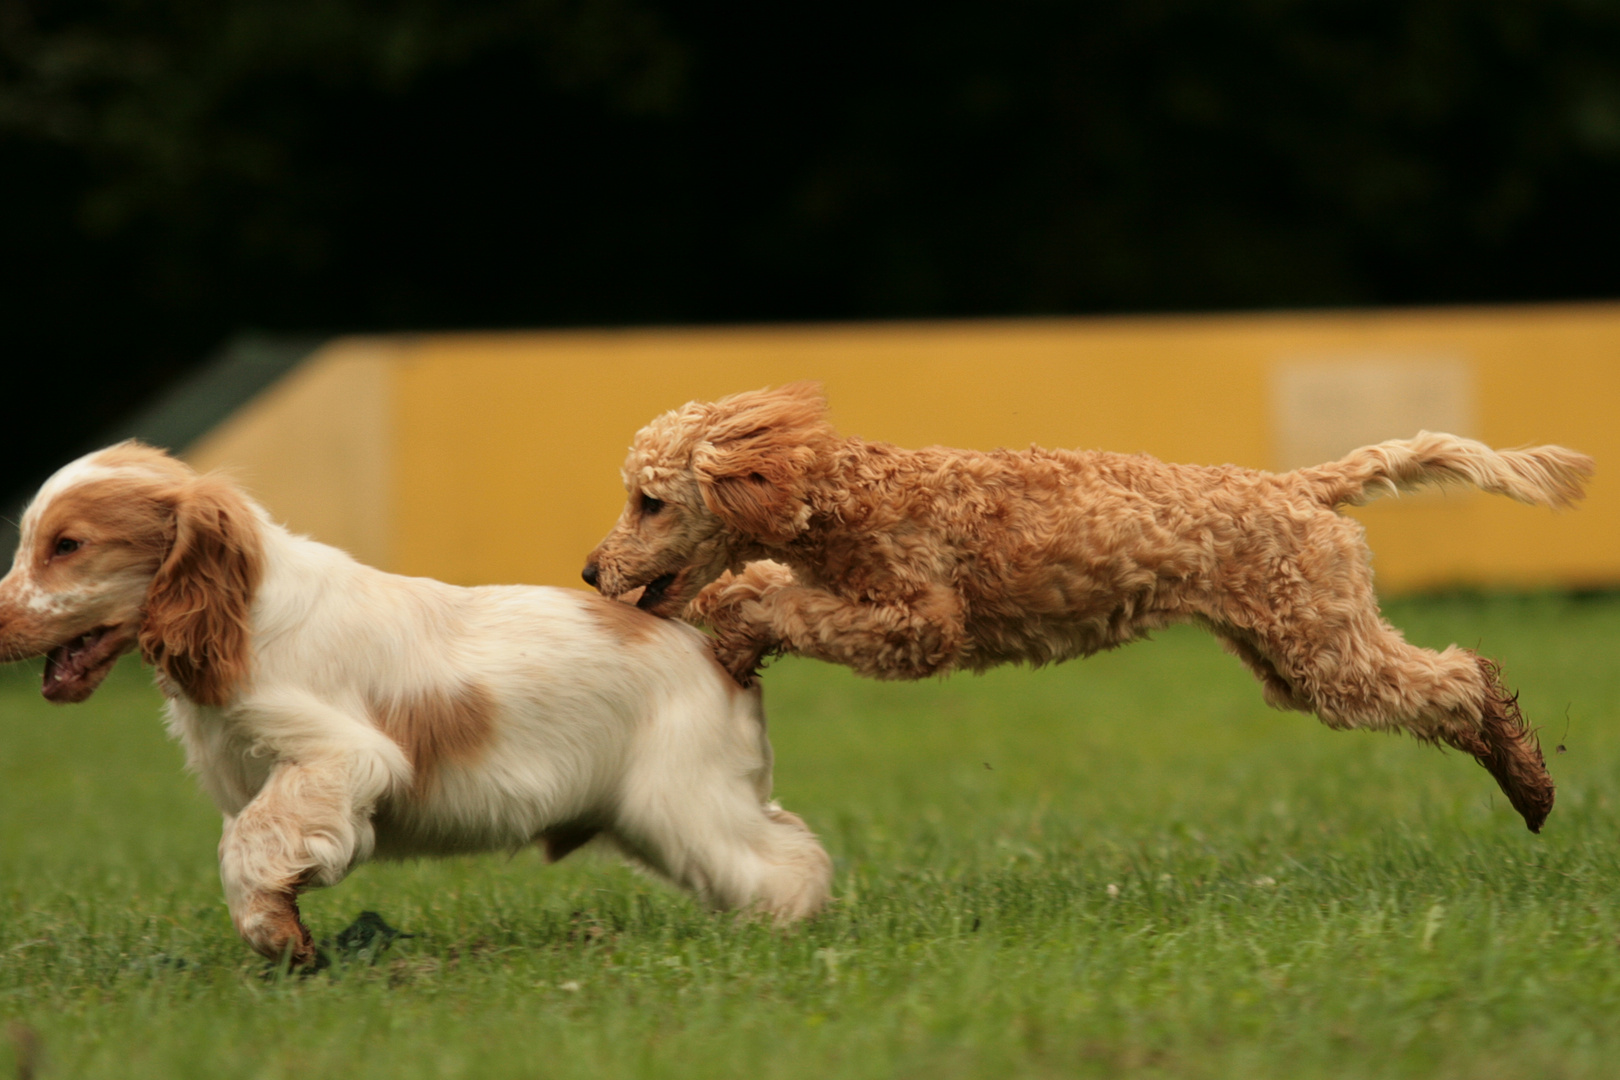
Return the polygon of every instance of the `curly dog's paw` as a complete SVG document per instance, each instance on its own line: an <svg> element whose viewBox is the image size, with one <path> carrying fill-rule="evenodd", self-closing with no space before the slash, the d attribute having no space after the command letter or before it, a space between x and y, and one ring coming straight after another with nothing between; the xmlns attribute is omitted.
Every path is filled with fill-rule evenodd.
<svg viewBox="0 0 1620 1080"><path fill-rule="evenodd" d="M761 595L775 589L795 584L796 580L791 569L783 564L768 560L761 560L749 563L745 566L743 572L736 580L743 585L756 591Z"/></svg>
<svg viewBox="0 0 1620 1080"><path fill-rule="evenodd" d="M690 600L682 615L685 620L696 623L709 624L714 613L724 602L724 596L737 578L731 571L727 570Z"/></svg>
<svg viewBox="0 0 1620 1080"><path fill-rule="evenodd" d="M751 602L763 599L779 589L794 584L792 572L786 567L773 562L763 561L748 564L740 574L726 571L694 597L683 614L688 620L705 623L718 630L721 626L739 620L739 610Z"/></svg>
<svg viewBox="0 0 1620 1080"><path fill-rule="evenodd" d="M716 658L743 687L751 686L764 658L776 649L777 643L769 631L769 622L758 600L748 595L750 590L740 589L737 596L724 598L726 602L710 611L706 621L716 635L714 650Z"/></svg>
<svg viewBox="0 0 1620 1080"><path fill-rule="evenodd" d="M716 658L745 688L751 685L764 658L776 650L779 644L770 631L770 619L762 603L769 595L795 582L788 567L773 562L762 561L748 564L741 573L726 572L694 598L686 612L687 618L707 624L718 635L714 646Z"/></svg>

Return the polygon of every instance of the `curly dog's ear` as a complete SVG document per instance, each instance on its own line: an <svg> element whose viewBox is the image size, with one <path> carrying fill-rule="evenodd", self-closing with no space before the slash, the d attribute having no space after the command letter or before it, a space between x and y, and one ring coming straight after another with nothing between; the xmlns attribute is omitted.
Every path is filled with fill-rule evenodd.
<svg viewBox="0 0 1620 1080"><path fill-rule="evenodd" d="M248 611L262 575L262 545L254 510L232 484L220 478L204 476L187 486L176 500L174 542L149 586L139 641L144 659L160 669L172 684L199 705L225 705L236 686L247 674L249 651Z"/></svg>
<svg viewBox="0 0 1620 1080"><path fill-rule="evenodd" d="M693 466L706 506L733 530L763 542L784 543L802 531L809 516L805 476L816 456L836 438L825 418L826 404L818 385L803 381L778 388L735 394L716 403L704 439L694 451Z"/></svg>

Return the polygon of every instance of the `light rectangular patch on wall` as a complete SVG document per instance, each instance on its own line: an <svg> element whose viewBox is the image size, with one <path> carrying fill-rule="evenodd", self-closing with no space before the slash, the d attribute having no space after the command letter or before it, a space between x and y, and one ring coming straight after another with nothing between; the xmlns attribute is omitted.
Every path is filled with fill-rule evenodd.
<svg viewBox="0 0 1620 1080"><path fill-rule="evenodd" d="M1280 472L1335 460L1358 447L1391 439L1412 437L1421 429L1477 438L1475 375L1472 361L1458 357L1363 353L1280 360L1273 362L1270 381L1270 406L1273 467Z"/></svg>

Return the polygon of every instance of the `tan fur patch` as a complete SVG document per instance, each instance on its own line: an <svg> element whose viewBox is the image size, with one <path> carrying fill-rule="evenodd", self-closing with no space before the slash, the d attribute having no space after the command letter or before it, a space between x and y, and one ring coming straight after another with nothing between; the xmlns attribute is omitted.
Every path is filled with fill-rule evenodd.
<svg viewBox="0 0 1620 1080"><path fill-rule="evenodd" d="M211 475L196 478L182 489L175 509L174 542L154 577L146 598L146 618L139 637L143 656L196 703L223 707L248 674L250 646L249 618L252 599L263 574L263 552L255 511L239 490L226 479Z"/></svg>
<svg viewBox="0 0 1620 1080"><path fill-rule="evenodd" d="M583 598L586 611L601 628L620 642L626 644L632 644L646 640L656 632L659 622L657 618L628 603L585 594Z"/></svg>
<svg viewBox="0 0 1620 1080"><path fill-rule="evenodd" d="M50 501L34 530L34 557L45 575L72 568L73 559L51 559L56 541L64 536L95 545L118 545L152 559L154 568L167 549L174 532L172 509L176 488L147 481L121 477L89 481L75 486Z"/></svg>
<svg viewBox="0 0 1620 1080"><path fill-rule="evenodd" d="M413 795L422 796L433 790L439 770L447 765L474 760L484 752L493 737L494 702L486 689L476 684L467 684L448 692L438 691L395 699L374 708L379 728L401 747L413 768Z"/></svg>

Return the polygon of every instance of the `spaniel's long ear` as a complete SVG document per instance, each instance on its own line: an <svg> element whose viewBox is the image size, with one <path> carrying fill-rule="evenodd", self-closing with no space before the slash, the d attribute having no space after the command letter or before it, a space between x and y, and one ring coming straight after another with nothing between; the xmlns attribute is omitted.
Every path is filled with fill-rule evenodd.
<svg viewBox="0 0 1620 1080"><path fill-rule="evenodd" d="M202 705L223 706L247 672L249 660L249 608L262 575L263 554L256 512L234 485L219 477L204 476L187 485L178 496L173 544L150 585L139 641L143 657L162 671L170 682L191 700Z"/></svg>
<svg viewBox="0 0 1620 1080"><path fill-rule="evenodd" d="M737 394L717 402L703 442L694 450L693 465L707 507L737 532L763 542L785 543L801 531L808 517L805 476L816 457L830 446L836 437L825 418L826 404L818 384L803 382L777 388Z"/></svg>

